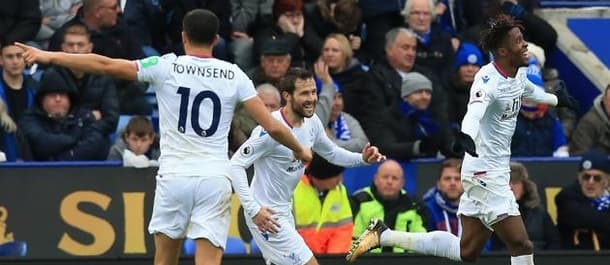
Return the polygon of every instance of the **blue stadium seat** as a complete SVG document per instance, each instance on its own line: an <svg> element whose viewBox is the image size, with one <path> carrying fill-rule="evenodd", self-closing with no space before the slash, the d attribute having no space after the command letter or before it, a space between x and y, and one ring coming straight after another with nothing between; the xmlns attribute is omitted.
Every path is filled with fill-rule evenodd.
<svg viewBox="0 0 610 265"><path fill-rule="evenodd" d="M0 245L0 256L6 256L21 257L26 256L27 252L27 243L24 241L15 241L6 243Z"/></svg>
<svg viewBox="0 0 610 265"><path fill-rule="evenodd" d="M245 243L241 239L233 237L228 237L224 254L247 254ZM194 239L188 239L188 238L184 240L183 247L183 251L184 255L189 256L194 256L196 248Z"/></svg>
<svg viewBox="0 0 610 265"><path fill-rule="evenodd" d="M256 243L254 239L253 238L250 242L250 254L253 255L259 255L259 257L262 253L260 249Z"/></svg>
<svg viewBox="0 0 610 265"><path fill-rule="evenodd" d="M130 115L120 115L119 118L115 132L110 135L111 144L112 143L114 144L115 141L117 136L121 136L120 135L123 129L128 123L132 116Z"/></svg>
<svg viewBox="0 0 610 265"><path fill-rule="evenodd" d="M224 254L247 254L245 243L239 238L232 237L228 237L226 247Z"/></svg>

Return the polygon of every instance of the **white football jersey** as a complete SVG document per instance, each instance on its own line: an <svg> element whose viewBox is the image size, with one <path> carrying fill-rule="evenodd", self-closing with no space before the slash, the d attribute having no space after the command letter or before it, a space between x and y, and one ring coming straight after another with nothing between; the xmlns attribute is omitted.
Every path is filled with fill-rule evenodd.
<svg viewBox="0 0 610 265"><path fill-rule="evenodd" d="M466 154L463 161L462 171L464 175L471 175L476 172L499 173L506 173L510 171L509 167L511 151L511 141L516 125L517 117L520 111L522 97L537 102L556 105L557 100L554 95L546 93L540 88L528 80L525 67L520 68L514 78L508 77L501 68L492 62L482 67L475 76L475 80L470 91L470 98L467 112L462 123L462 131L474 138L478 158Z"/></svg>
<svg viewBox="0 0 610 265"><path fill-rule="evenodd" d="M235 107L239 103L256 96L256 92L250 79L236 65L220 60L212 58L203 58L187 55L178 57L173 54L169 54L162 57L151 57L137 61L138 73L138 81L150 82L155 91L159 109L161 155L159 159L159 175L176 176L228 176L229 172L228 147L228 135Z"/></svg>
<svg viewBox="0 0 610 265"><path fill-rule="evenodd" d="M252 132L250 137L232 157L231 162L245 169L254 164L255 173L251 185L251 189L254 200L263 206L270 207L278 211L290 211L293 191L304 172L305 166L300 160L296 160L292 151L274 140L264 131L262 127L258 126ZM275 111L271 115L288 126L303 147L312 147L313 151L332 163L346 167L351 167L364 164L361 154L348 151L339 147L327 137L325 131L319 118L315 115L310 118L305 118L303 123L300 127L294 128L289 124L280 111Z"/></svg>

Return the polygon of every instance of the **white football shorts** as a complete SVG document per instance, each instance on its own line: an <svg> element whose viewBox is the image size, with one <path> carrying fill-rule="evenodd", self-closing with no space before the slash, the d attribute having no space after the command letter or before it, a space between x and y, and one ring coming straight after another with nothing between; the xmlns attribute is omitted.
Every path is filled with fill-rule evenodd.
<svg viewBox="0 0 610 265"><path fill-rule="evenodd" d="M256 244L258 245L267 264L284 265L302 265L309 261L313 256L312 252L306 244L302 237L298 233L295 227L294 218L291 213L276 213L277 219L281 227L279 232L274 234L262 233L247 215L245 219L251 233Z"/></svg>
<svg viewBox="0 0 610 265"><path fill-rule="evenodd" d="M508 173L492 174L488 174L484 172L478 172L470 175L462 175L462 183L464 190L459 203L458 214L480 219L483 224L490 230L493 231L492 225L504 219L509 216L519 216L520 214L514 195L511 190L508 180L510 178Z"/></svg>
<svg viewBox="0 0 610 265"><path fill-rule="evenodd" d="M162 233L173 239L180 239L186 237L194 239L203 238L208 239L214 246L225 248L230 222L230 199L232 191L230 179L223 177L169 177L157 176L156 186L152 216L148 229L150 234Z"/></svg>

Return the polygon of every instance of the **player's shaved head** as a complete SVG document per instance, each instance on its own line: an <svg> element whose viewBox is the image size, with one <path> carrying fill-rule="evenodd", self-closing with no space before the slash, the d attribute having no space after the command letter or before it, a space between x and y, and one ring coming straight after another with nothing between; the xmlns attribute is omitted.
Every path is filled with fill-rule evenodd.
<svg viewBox="0 0 610 265"><path fill-rule="evenodd" d="M216 15L212 12L207 10L201 9L196 9L191 11L186 14L183 20L183 30L187 36L191 43L201 45L209 46L214 42L219 30L219 21Z"/></svg>

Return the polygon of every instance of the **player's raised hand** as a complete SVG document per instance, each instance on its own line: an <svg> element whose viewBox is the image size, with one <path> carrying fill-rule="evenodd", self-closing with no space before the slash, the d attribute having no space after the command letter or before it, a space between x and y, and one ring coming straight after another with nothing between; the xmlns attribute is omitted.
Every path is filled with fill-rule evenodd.
<svg viewBox="0 0 610 265"><path fill-rule="evenodd" d="M295 152L294 154L296 159L297 159L303 162L304 163L310 163L313 158L313 153L311 149L303 147L302 149L301 147L301 152Z"/></svg>
<svg viewBox="0 0 610 265"><path fill-rule="evenodd" d="M254 216L253 221L262 232L269 233L276 233L280 230L280 225L274 217L275 212L269 208L264 206L263 206L258 213Z"/></svg>
<svg viewBox="0 0 610 265"><path fill-rule="evenodd" d="M28 65L32 64L36 62L40 63L47 64L51 61L51 55L52 53L47 51L43 51L39 49L19 42L15 42L14 44L24 50L23 56L27 65Z"/></svg>
<svg viewBox="0 0 610 265"><path fill-rule="evenodd" d="M371 146L371 144L367 143L363 149L362 154L363 160L367 163L374 163L382 161L386 159L386 157L380 153L377 147L375 146Z"/></svg>

